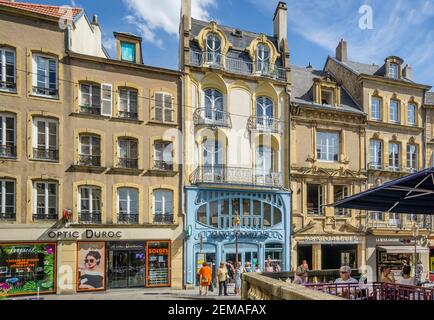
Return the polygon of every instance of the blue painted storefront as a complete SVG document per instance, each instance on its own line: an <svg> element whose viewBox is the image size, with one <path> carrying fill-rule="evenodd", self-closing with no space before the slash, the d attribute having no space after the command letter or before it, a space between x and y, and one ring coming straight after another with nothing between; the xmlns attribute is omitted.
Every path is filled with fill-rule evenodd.
<svg viewBox="0 0 434 320"><path fill-rule="evenodd" d="M235 242L235 231L233 223L235 216L239 216L241 223L238 230L239 260L243 262L250 261L253 265L257 262L264 271L265 261L270 257L275 262L279 263L283 271L290 269L290 223L291 219L290 210L291 206L290 199L290 192L269 190L243 190L185 187L187 216L186 220L187 234L185 246L186 285L195 285L198 254L205 254L207 262L219 263L223 261L235 260L236 247Z"/></svg>

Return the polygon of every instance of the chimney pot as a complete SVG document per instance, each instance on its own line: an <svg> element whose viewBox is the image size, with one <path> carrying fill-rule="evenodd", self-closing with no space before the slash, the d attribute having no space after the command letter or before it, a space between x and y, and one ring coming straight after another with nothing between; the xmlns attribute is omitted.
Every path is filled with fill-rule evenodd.
<svg viewBox="0 0 434 320"><path fill-rule="evenodd" d="M98 17L99 16L95 14L94 16L93 14L93 19L92 24L95 25L99 25Z"/></svg>
<svg viewBox="0 0 434 320"><path fill-rule="evenodd" d="M347 44L347 42L343 39L341 39L336 49L336 59L342 62L344 62L348 61Z"/></svg>
<svg viewBox="0 0 434 320"><path fill-rule="evenodd" d="M411 80L412 74L412 67L408 64L407 63L403 70L403 77L409 80Z"/></svg>

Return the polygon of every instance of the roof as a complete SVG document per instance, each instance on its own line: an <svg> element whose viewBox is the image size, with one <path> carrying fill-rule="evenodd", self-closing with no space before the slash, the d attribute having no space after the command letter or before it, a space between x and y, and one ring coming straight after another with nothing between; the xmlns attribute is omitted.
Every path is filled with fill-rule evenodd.
<svg viewBox="0 0 434 320"><path fill-rule="evenodd" d="M434 92L427 92L426 95L426 99L425 104L428 105L434 105Z"/></svg>
<svg viewBox="0 0 434 320"><path fill-rule="evenodd" d="M8 7L17 9L29 12L40 14L56 18L66 18L71 20L75 18L82 13L83 9L79 8L70 8L73 10L70 12L65 12L65 9L60 6L47 5L43 4L37 4L21 2L13 2L4 0L0 0L0 6Z"/></svg>
<svg viewBox="0 0 434 320"><path fill-rule="evenodd" d="M341 105L337 108L333 106L317 104L313 102L313 90L314 78L319 78L324 76L327 74L322 70L316 70L312 68L309 68L292 65L291 67L292 89L292 97L290 101L301 104L307 104L319 108L331 109L336 111L353 112L363 114L364 113L355 101L351 97L344 87L341 87Z"/></svg>

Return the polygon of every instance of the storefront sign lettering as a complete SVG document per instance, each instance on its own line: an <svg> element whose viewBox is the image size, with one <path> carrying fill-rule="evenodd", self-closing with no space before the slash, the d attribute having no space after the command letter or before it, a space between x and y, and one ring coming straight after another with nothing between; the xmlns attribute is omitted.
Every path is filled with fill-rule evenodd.
<svg viewBox="0 0 434 320"><path fill-rule="evenodd" d="M239 231L238 234L238 238L243 239L241 238L245 238L258 239L256 238L265 239L271 238L274 239L283 240L283 235L276 231ZM195 240L198 240L202 238L226 240L235 238L235 231L203 231L195 236Z"/></svg>
<svg viewBox="0 0 434 320"><path fill-rule="evenodd" d="M97 231L88 229L81 233L78 231L51 231L47 234L50 239L65 240L70 240L87 239L85 240L94 239L118 239L122 238L122 231Z"/></svg>
<svg viewBox="0 0 434 320"><path fill-rule="evenodd" d="M303 239L298 240L298 242L315 243L333 242L334 243L356 243L361 242L360 238L356 236L308 236Z"/></svg>
<svg viewBox="0 0 434 320"><path fill-rule="evenodd" d="M167 249L161 248L157 248L159 249L148 249L148 254L159 254L157 255L169 254L169 250Z"/></svg>

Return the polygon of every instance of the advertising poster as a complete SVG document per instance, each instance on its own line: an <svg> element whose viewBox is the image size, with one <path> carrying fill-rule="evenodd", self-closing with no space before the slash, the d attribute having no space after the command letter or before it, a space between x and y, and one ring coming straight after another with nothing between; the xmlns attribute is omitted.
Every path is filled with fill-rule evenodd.
<svg viewBox="0 0 434 320"><path fill-rule="evenodd" d="M0 244L0 292L9 296L18 295L26 295L38 293L54 293L56 289L55 285L56 281L55 276L56 254L56 244L52 243L42 243L38 244L30 243L28 244Z"/></svg>
<svg viewBox="0 0 434 320"><path fill-rule="evenodd" d="M106 250L104 242L79 242L77 248L78 252L77 267L78 271L77 274L77 291L96 291L105 290L105 272Z"/></svg>

